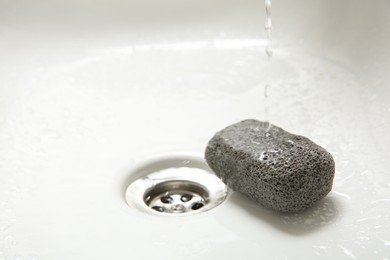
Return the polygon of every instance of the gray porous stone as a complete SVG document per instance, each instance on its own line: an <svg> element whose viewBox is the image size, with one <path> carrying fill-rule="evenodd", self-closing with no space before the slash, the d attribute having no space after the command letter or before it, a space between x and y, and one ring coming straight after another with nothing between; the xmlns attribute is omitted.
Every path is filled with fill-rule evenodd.
<svg viewBox="0 0 390 260"><path fill-rule="evenodd" d="M227 127L219 132L210 140L206 149L206 161L219 178L233 190L242 193L262 206L282 212L296 212L306 209L331 192L335 169L335 163L330 153L307 138L302 136L292 134L272 124L267 131L268 123L254 120L245 120Z"/></svg>

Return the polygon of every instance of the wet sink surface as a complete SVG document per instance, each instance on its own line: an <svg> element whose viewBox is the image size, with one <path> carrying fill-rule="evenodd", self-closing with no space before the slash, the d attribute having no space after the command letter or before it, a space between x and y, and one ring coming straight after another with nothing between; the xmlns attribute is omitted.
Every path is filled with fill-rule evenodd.
<svg viewBox="0 0 390 260"><path fill-rule="evenodd" d="M273 58L269 61L265 53L264 6L263 1L153 1L38 1L34 2L0 0L0 177L0 259L214 259L224 257L231 259L334 259L386 259L390 257L390 184L388 155L390 151L390 3L386 1L273 1L272 17L274 25L272 38ZM336 174L333 191L314 207L302 213L289 215L275 213L259 207L237 194L233 194L216 208L193 216L177 217L162 217L148 214L129 207L125 200L125 188L135 166L146 158L161 154L198 154L201 158L208 141L215 132L228 125L247 118L266 119L290 132L307 136L331 152L336 162Z"/></svg>

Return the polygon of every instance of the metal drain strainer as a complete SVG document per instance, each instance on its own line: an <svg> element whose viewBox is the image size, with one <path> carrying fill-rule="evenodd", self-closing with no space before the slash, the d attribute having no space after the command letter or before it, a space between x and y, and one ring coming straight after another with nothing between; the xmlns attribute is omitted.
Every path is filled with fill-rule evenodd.
<svg viewBox="0 0 390 260"><path fill-rule="evenodd" d="M193 182L180 180L178 181L169 181L161 183L157 185L148 192L146 193L144 201L151 208L159 212L172 213L183 213L187 212L196 211L200 209L206 205L209 201L209 195L206 189Z"/></svg>
<svg viewBox="0 0 390 260"><path fill-rule="evenodd" d="M202 158L185 156L160 158L143 164L132 172L132 175L137 177L128 187L126 191L126 200L129 206L151 214L166 215L190 215L209 210L217 206L224 201L228 193L228 188L219 178L214 175Z"/></svg>

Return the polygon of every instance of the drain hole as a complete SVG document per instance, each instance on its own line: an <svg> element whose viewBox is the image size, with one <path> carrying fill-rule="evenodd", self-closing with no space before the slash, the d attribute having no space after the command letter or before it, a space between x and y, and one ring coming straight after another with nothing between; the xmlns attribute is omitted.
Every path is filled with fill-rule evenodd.
<svg viewBox="0 0 390 260"><path fill-rule="evenodd" d="M181 196L181 200L182 202L186 202L190 201L193 197L193 196L189 194L185 194Z"/></svg>
<svg viewBox="0 0 390 260"><path fill-rule="evenodd" d="M139 177L130 184L126 191L126 200L129 206L151 214L166 215L189 215L207 211L217 206L223 202L228 194L228 188L219 178L215 176L205 163L203 158L191 157L179 157L181 156L162 159L142 165L131 174Z"/></svg>
<svg viewBox="0 0 390 260"><path fill-rule="evenodd" d="M154 206L151 208L159 212L164 212L164 208L159 206Z"/></svg>
<svg viewBox="0 0 390 260"><path fill-rule="evenodd" d="M196 203L194 204L193 204L191 208L193 209L191 210L197 210L203 207L205 205L201 203Z"/></svg>
<svg viewBox="0 0 390 260"><path fill-rule="evenodd" d="M170 204L174 201L172 197L168 196L165 196L161 197L161 202L165 204Z"/></svg>

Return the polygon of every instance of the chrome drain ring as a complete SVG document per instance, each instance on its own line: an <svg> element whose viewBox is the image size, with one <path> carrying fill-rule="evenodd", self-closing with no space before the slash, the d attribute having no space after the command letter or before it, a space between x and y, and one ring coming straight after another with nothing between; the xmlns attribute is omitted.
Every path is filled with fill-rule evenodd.
<svg viewBox="0 0 390 260"><path fill-rule="evenodd" d="M142 164L133 171L132 175L139 176L128 187L126 191L126 200L129 206L150 214L159 215L175 216L180 215L191 215L207 211L221 204L225 199L229 192L228 187L216 176L212 172L202 158L190 156L160 157L159 158Z"/></svg>

